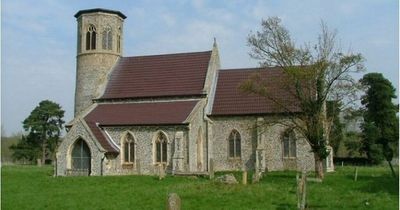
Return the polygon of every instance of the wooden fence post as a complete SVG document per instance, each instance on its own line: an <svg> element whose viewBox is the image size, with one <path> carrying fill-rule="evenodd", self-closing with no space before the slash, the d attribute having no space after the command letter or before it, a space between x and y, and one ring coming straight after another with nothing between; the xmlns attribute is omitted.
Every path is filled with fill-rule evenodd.
<svg viewBox="0 0 400 210"><path fill-rule="evenodd" d="M214 163L212 158L211 157L210 162L209 171L210 169L209 173L209 177L210 179L214 179Z"/></svg>
<svg viewBox="0 0 400 210"><path fill-rule="evenodd" d="M296 175L297 191L296 190L297 200L297 208L300 209L301 193L301 189L300 185L301 187L300 182L301 182L299 172L297 172Z"/></svg>
<svg viewBox="0 0 400 210"><path fill-rule="evenodd" d="M301 176L301 178L299 178L299 174L296 175L297 185L297 205L298 209L303 210L305 209L306 205L306 184L307 180L306 176L306 172L307 171L303 170Z"/></svg>
<svg viewBox="0 0 400 210"><path fill-rule="evenodd" d="M302 195L301 206L301 210L304 210L306 206L306 198L307 190L306 192L307 175L305 170L303 170L302 175Z"/></svg>
<svg viewBox="0 0 400 210"><path fill-rule="evenodd" d="M244 170L242 176L242 181L243 185L247 185L247 172L248 171Z"/></svg>
<svg viewBox="0 0 400 210"><path fill-rule="evenodd" d="M358 172L358 168L356 167L355 166L354 177L354 181L357 181Z"/></svg>

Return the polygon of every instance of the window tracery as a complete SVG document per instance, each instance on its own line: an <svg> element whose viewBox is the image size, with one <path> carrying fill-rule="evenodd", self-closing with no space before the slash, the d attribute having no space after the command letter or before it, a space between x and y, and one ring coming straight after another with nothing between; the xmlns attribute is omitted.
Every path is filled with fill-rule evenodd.
<svg viewBox="0 0 400 210"><path fill-rule="evenodd" d="M86 35L86 50L92 50L96 49L96 28L93 24L89 25Z"/></svg>

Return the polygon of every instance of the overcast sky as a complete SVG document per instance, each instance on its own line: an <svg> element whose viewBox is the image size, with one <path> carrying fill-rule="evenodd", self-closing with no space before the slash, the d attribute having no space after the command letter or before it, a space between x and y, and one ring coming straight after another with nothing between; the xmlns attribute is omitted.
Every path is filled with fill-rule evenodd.
<svg viewBox="0 0 400 210"><path fill-rule="evenodd" d="M60 104L66 112L65 120L70 121L73 116L76 62L76 21L73 15L81 9L102 8L118 10L127 16L124 29L124 56L211 50L213 37L216 37L220 52L222 68L253 67L259 65L248 56L249 48L246 44L246 38L250 32L260 29L260 19L278 15L291 33L293 39L298 43L315 42L320 29L321 20L325 21L330 28L338 31L339 42L344 50L362 53L366 60L365 65L369 72L381 72L398 88L398 57L399 35L398 0L341 0L331 1L309 0L296 1L266 0L205 0L147 1L99 0L93 1L71 0L15 0L2 0L1 35L1 98L2 124L8 135L22 130L22 122L40 101L50 99Z"/></svg>

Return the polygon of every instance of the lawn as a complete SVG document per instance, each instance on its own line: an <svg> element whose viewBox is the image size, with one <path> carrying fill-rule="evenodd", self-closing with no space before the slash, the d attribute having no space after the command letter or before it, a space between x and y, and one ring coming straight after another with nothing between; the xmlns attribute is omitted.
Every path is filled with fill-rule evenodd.
<svg viewBox="0 0 400 210"><path fill-rule="evenodd" d="M156 177L148 176L119 176L97 177L52 177L52 167L20 166L3 166L1 177L1 206L3 210L12 209L109 209L165 209L166 195L171 192L175 192L182 198L182 209L296 209L296 172L269 172L258 184L238 185L229 186L216 183L205 178L175 177L169 176L165 179L160 181ZM377 167L358 167L358 181L353 181L354 167L338 167L335 172L327 174L323 183L307 183L309 209L375 209L383 210L398 209L399 204L398 179L392 179L389 168ZM240 173L235 174L240 180Z"/></svg>

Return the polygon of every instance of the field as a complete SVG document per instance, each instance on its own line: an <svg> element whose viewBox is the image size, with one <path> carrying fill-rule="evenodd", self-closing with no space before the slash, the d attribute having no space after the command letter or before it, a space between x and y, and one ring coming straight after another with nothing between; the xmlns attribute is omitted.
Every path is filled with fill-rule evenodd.
<svg viewBox="0 0 400 210"><path fill-rule="evenodd" d="M147 176L119 176L97 177L52 177L52 167L20 166L3 166L1 177L1 209L108 209L165 209L166 198L169 192L175 192L182 198L182 209L296 209L296 172L269 172L258 184L238 185L229 186L213 182L205 178L183 177L173 177L168 175L166 179L159 181L157 177ZM390 170L386 167L358 167L358 180L354 182L354 167L338 167L336 172L327 174L323 183L308 182L307 188L308 196L308 209L375 209L384 210L398 209L399 205L398 179L390 177ZM241 180L240 173L236 173L237 179Z"/></svg>

